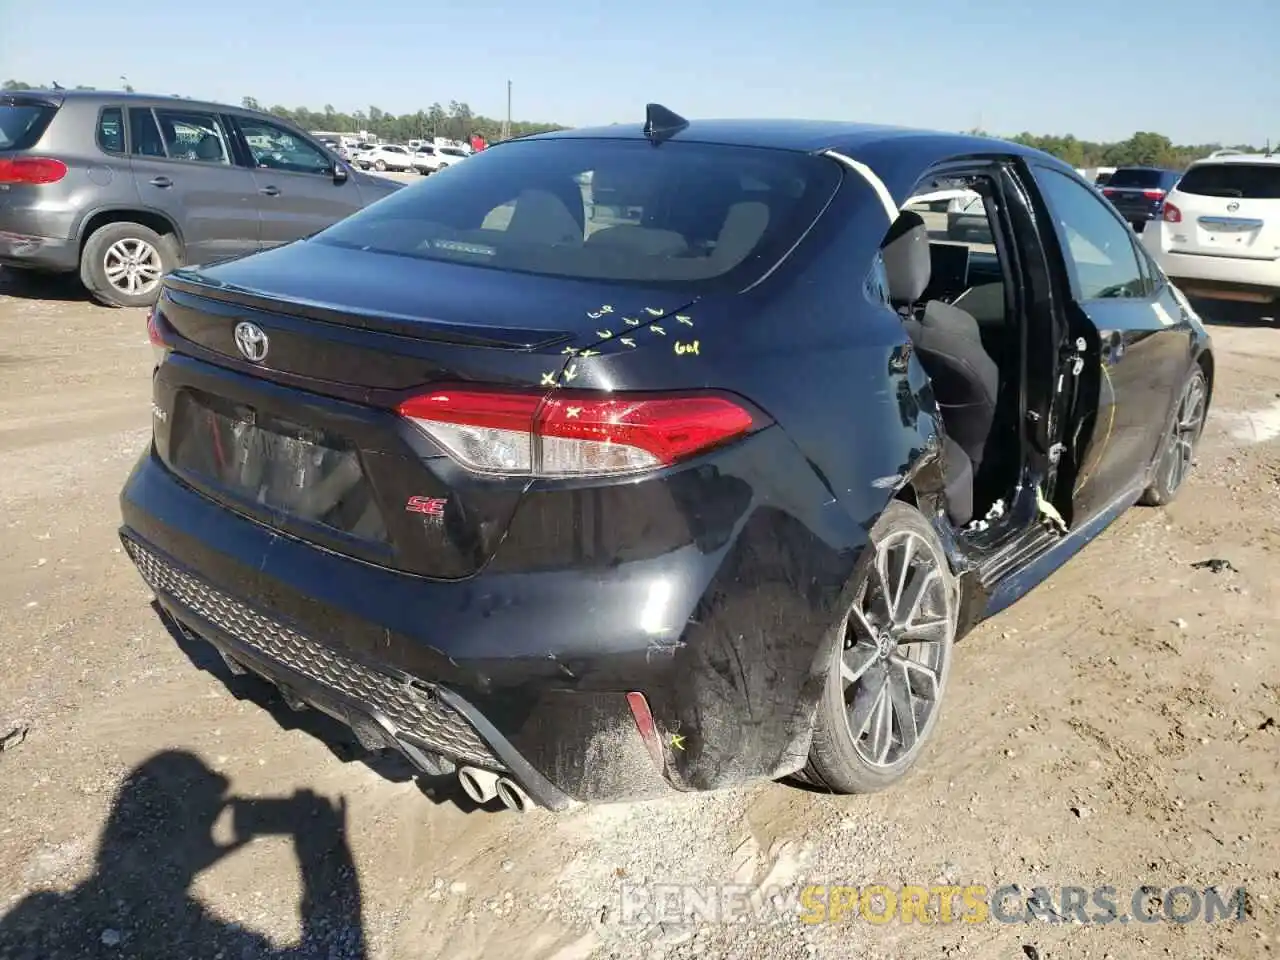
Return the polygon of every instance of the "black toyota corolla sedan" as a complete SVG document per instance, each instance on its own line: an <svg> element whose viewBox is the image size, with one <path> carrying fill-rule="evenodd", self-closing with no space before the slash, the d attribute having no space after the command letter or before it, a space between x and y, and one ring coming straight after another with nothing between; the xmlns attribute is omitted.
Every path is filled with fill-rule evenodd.
<svg viewBox="0 0 1280 960"><path fill-rule="evenodd" d="M906 774L936 730L957 638L1047 577L1134 503L1165 504L1186 479L1209 405L1215 366L1202 322L1093 187L1052 157L995 139L838 123L686 120L653 104L643 124L554 133L502 143L298 243L169 276L148 325L156 350L153 441L122 490L123 544L174 625L216 647L231 670L266 677L290 704L339 717L369 750L396 749L425 774L457 775L470 796L523 810L706 789L793 775L836 793L880 790ZM912 200L954 188L977 192L990 225L980 244L947 243L945 217Z"/></svg>

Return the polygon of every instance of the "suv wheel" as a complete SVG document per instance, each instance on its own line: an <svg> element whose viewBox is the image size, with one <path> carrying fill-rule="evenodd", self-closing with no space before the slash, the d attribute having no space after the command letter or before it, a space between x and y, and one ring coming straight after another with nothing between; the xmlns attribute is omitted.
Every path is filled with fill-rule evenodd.
<svg viewBox="0 0 1280 960"><path fill-rule="evenodd" d="M178 261L172 242L145 226L129 222L118 222L105 225L94 232L85 243L81 256L80 274L82 282L95 299L109 307L144 307L153 304L158 297L162 278L177 265Z"/></svg>
<svg viewBox="0 0 1280 960"><path fill-rule="evenodd" d="M847 615L837 634L831 667L817 710L809 761L802 778L838 793L868 793L888 787L909 772L935 727L948 679L958 617L958 585L950 569L941 542L925 517L909 505L893 500L872 528L871 541Z"/></svg>
<svg viewBox="0 0 1280 960"><path fill-rule="evenodd" d="M380 159L374 163L374 169L380 172L384 172L387 168L386 162Z"/></svg>

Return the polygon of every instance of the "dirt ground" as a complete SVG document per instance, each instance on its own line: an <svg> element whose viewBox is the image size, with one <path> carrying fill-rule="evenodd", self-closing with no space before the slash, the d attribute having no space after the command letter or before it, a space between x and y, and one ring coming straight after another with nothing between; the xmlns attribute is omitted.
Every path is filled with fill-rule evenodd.
<svg viewBox="0 0 1280 960"><path fill-rule="evenodd" d="M1034 594L968 636L959 650L938 738L916 772L894 791L868 798L833 798L780 783L713 795L578 810L562 816L473 810L452 783L416 784L395 763L364 763L340 729L287 709L259 683L230 678L205 652L174 641L116 540L118 489L149 437L149 351L142 312L99 309L70 287L32 292L0 274L0 915L0 957L325 957L329 958L852 957L1106 958L1276 956L1280 869L1280 328L1245 312L1213 326L1220 364L1215 404L1192 482L1170 509L1134 509ZM785 897L805 884L861 885L1114 886L1123 909L1138 886L1248 889L1243 923L873 923L857 915L829 925L801 923ZM781 891L749 922L624 923L624 884L734 884ZM56 939L61 952L18 947L32 927ZM1232 564L1219 573L1192 565L1214 557Z"/></svg>

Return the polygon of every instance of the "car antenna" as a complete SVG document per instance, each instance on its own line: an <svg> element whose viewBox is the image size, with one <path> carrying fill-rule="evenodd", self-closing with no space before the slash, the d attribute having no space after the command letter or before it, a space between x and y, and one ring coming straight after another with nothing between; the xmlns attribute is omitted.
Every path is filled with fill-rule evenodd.
<svg viewBox="0 0 1280 960"><path fill-rule="evenodd" d="M66 89L56 81L52 81L52 88L54 91L58 91Z"/></svg>
<svg viewBox="0 0 1280 960"><path fill-rule="evenodd" d="M655 103L648 103L646 107L646 117L643 134L656 146L688 127L689 121L663 106Z"/></svg>

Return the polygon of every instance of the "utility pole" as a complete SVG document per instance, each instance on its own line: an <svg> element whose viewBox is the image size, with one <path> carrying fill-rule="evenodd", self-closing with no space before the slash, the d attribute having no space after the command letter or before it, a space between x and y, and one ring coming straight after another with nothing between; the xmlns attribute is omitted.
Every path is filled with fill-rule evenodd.
<svg viewBox="0 0 1280 960"><path fill-rule="evenodd" d="M507 80L507 112L505 121L502 130L502 140L510 139L511 125L512 80Z"/></svg>

